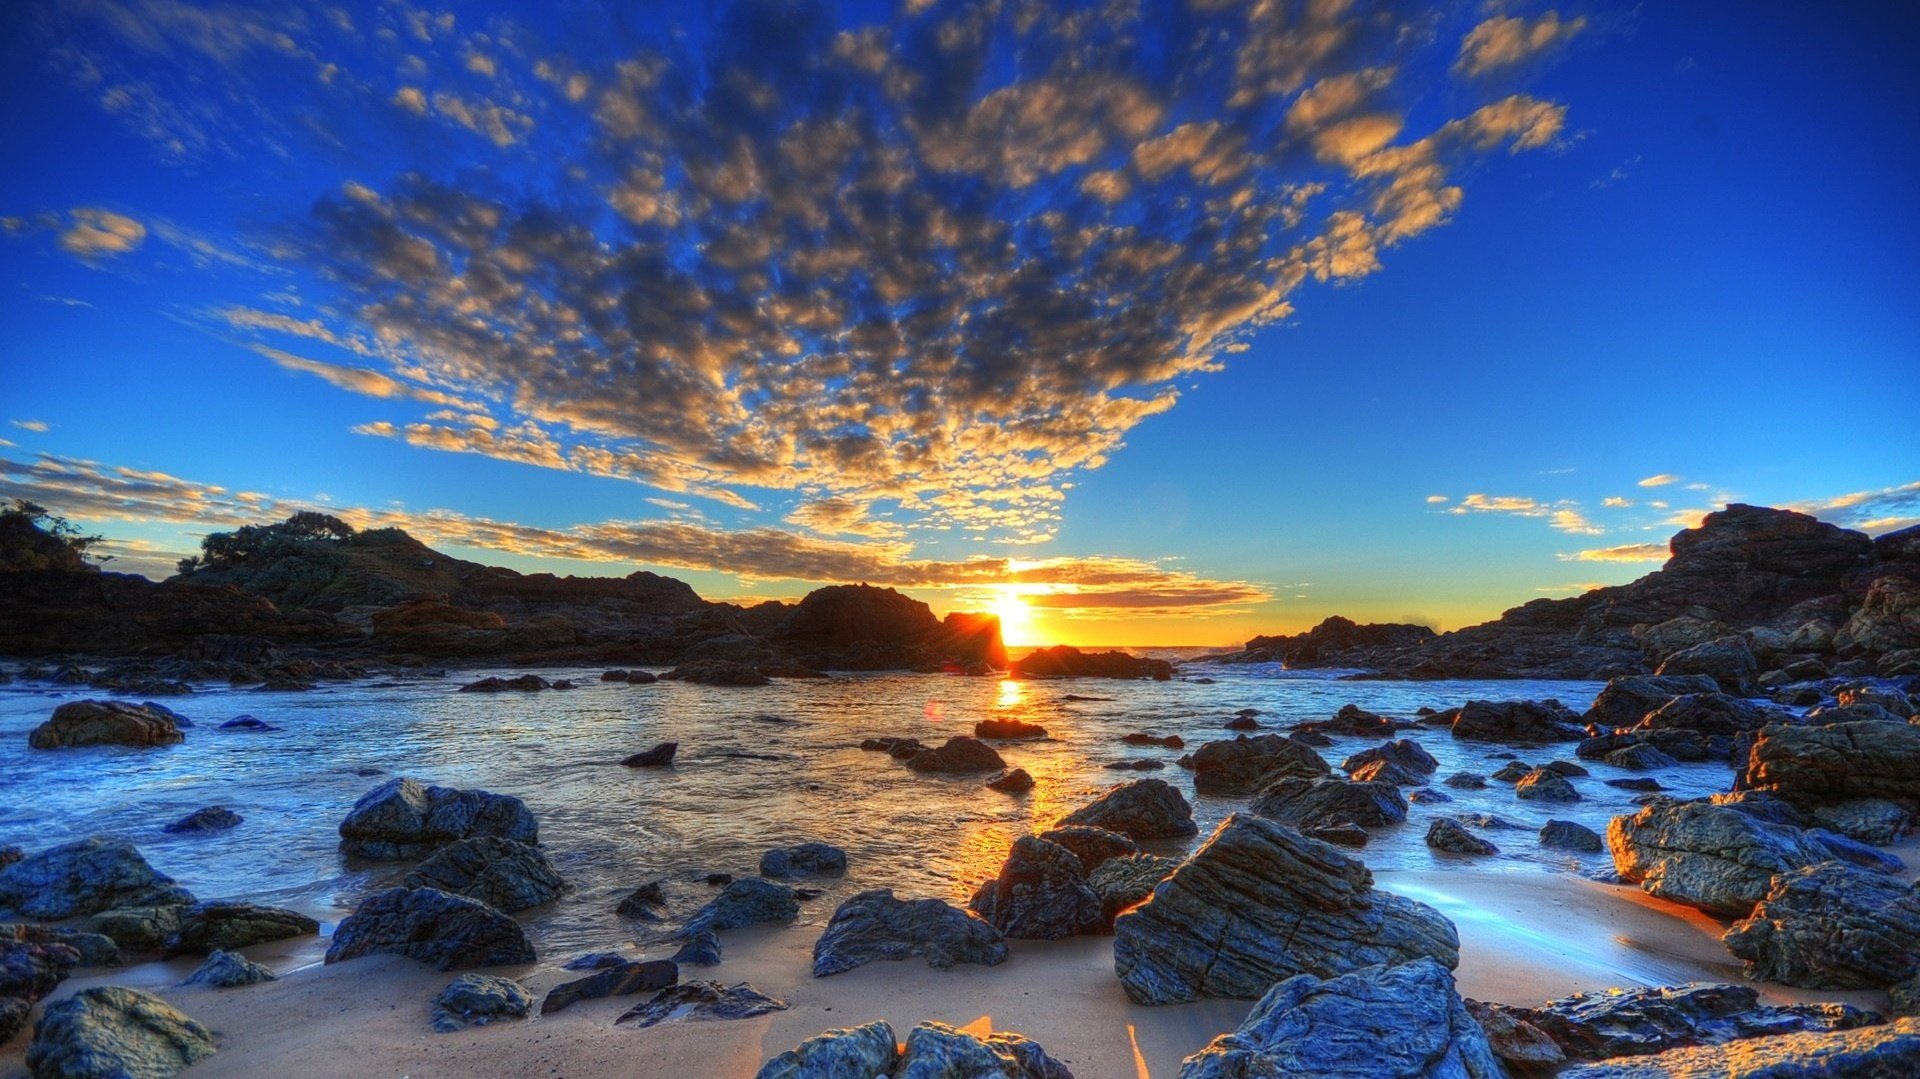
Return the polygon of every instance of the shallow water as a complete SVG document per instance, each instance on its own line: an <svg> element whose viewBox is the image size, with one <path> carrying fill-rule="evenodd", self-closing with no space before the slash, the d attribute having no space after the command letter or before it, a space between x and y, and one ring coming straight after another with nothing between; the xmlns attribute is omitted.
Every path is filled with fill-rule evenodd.
<svg viewBox="0 0 1920 1079"><path fill-rule="evenodd" d="M1244 799L1193 798L1190 774L1172 764L1182 751L1124 746L1119 737L1137 731L1181 735L1193 747L1234 733L1221 728L1236 709L1257 708L1268 727L1327 717L1346 702L1398 718L1475 699L1557 698L1581 711L1601 687L1594 682L1342 682L1335 672L1229 667L1186 670L1215 683L1073 680L1033 683L939 675L855 675L750 689L599 682L599 668L542 670L548 678L574 678L579 689L535 693L459 694L458 685L493 670L462 671L441 680L333 685L301 694L210 687L163 702L197 722L183 745L157 750L28 750L25 736L62 701L98 694L81 687L0 686L0 841L33 850L94 834L122 835L201 898L239 898L302 909L330 924L407 867L342 861L336 826L359 796L394 775L521 796L539 818L542 843L573 889L553 905L523 914L544 961L659 937L662 928L624 921L611 913L619 895L663 877L676 915L709 898L708 872L751 874L765 848L815 838L847 848L851 871L806 908L805 921L822 923L840 897L871 886L963 902L979 881L994 874L1015 837L1042 829L1109 786L1147 774L1167 780L1193 799L1202 836ZM1478 792L1440 787L1452 802L1413 805L1406 823L1377 831L1361 857L1377 870L1473 869L1518 874L1605 873L1608 857L1541 850L1536 831L1550 817L1575 820L1602 832L1609 817L1635 809L1634 795L1601 782L1635 773L1584 761L1594 776L1573 781L1584 799L1573 806L1523 802L1497 780ZM1022 797L985 789L984 778L923 776L858 745L863 738L897 734L934 742L990 717L1015 717L1048 727L1048 740L998 744L1009 765L1027 768L1038 784ZM1572 758L1572 744L1537 749L1459 742L1442 730L1408 732L1441 762L1436 779L1460 770L1489 774L1515 753L1532 762ZM1436 854L1422 840L1432 816L1491 812L1513 826L1475 829L1501 850L1486 859ZM208 804L225 804L247 819L236 830L210 836L168 836L162 826ZM1681 797L1726 789L1728 766L1707 762L1649 773ZM673 769L624 769L619 759L664 740L681 744ZM1333 764L1381 739L1338 737L1320 754ZM217 724L246 712L283 729L273 732L218 731ZM1166 761L1159 772L1114 772L1102 765L1139 757Z"/></svg>

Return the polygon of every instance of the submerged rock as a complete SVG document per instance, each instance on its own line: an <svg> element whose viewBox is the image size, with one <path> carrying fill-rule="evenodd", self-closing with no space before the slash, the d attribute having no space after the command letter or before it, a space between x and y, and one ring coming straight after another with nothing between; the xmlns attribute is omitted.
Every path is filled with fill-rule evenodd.
<svg viewBox="0 0 1920 1079"><path fill-rule="evenodd" d="M469 973L462 975L447 985L435 999L430 1012L430 1023L437 1032L450 1032L474 1025L486 1025L497 1020L524 1018L532 1007L532 995L525 987L510 979Z"/></svg>
<svg viewBox="0 0 1920 1079"><path fill-rule="evenodd" d="M790 1007L786 1002L761 993L748 983L743 982L730 986L710 981L694 981L669 987L618 1017L614 1022L646 1027L670 1020L705 1021L745 1019Z"/></svg>
<svg viewBox="0 0 1920 1079"><path fill-rule="evenodd" d="M757 687L771 684L771 680L758 667L748 663L723 659L696 659L676 667L662 676L667 680L684 681L702 685L734 687Z"/></svg>
<svg viewBox="0 0 1920 1079"><path fill-rule="evenodd" d="M647 750L632 755L622 760L622 765L629 767L663 767L671 764L677 752L677 742L662 742Z"/></svg>
<svg viewBox="0 0 1920 1079"><path fill-rule="evenodd" d="M1605 850L1605 842L1599 834L1579 823L1565 820L1551 819L1540 829L1539 840L1541 847L1585 853L1597 853Z"/></svg>
<svg viewBox="0 0 1920 1079"><path fill-rule="evenodd" d="M1222 1036L1183 1063L1179 1079L1246 1079L1299 1075L1367 1077L1371 1079L1500 1079L1504 1073L1480 1027L1457 994L1450 971L1430 958L1422 957L1396 965L1369 966L1327 980L1303 973L1278 983L1262 997L1236 1032Z"/></svg>
<svg viewBox="0 0 1920 1079"><path fill-rule="evenodd" d="M113 700L85 700L65 703L56 708L51 717L29 734L29 746L36 749L56 749L111 745L146 748L178 744L185 740L170 711Z"/></svg>
<svg viewBox="0 0 1920 1079"><path fill-rule="evenodd" d="M243 823L244 818L224 806L210 806L196 811L164 827L163 831L173 834L204 834L229 830Z"/></svg>
<svg viewBox="0 0 1920 1079"><path fill-rule="evenodd" d="M460 686L459 692L472 692L489 693L511 691L537 691L553 688L552 684L542 677L530 673L510 679L493 676Z"/></svg>
<svg viewBox="0 0 1920 1079"><path fill-rule="evenodd" d="M296 911L241 902L211 902L198 904L181 911L178 927L167 940L165 950L169 955L209 953L220 950L236 950L257 944L315 934L319 931L319 922Z"/></svg>
<svg viewBox="0 0 1920 1079"><path fill-rule="evenodd" d="M562 983L550 989L541 1005L541 1015L556 1013L580 1001L659 990L678 983L678 964L672 960L622 961L603 966L590 976Z"/></svg>
<svg viewBox="0 0 1920 1079"><path fill-rule="evenodd" d="M1544 768L1531 771L1519 778L1515 787L1515 797L1524 800L1563 803L1577 802L1582 798L1577 790L1569 780L1558 772Z"/></svg>
<svg viewBox="0 0 1920 1079"><path fill-rule="evenodd" d="M57 846L29 856L0 870L0 919L15 918L55 921L121 907L186 905L194 902L193 896L167 876L156 871L130 842L103 837L94 837Z"/></svg>
<svg viewBox="0 0 1920 1079"><path fill-rule="evenodd" d="M1080 825L1102 828L1123 834L1140 841L1183 837L1197 834L1198 829L1192 818L1191 807L1179 791L1161 779L1147 778L1119 785L1110 789L1094 801L1070 813L1059 822L1061 826Z"/></svg>
<svg viewBox="0 0 1920 1079"><path fill-rule="evenodd" d="M1274 780L1287 776L1296 776L1311 779L1329 775L1332 770L1313 749L1295 740L1272 734L1208 742L1182 761L1193 769L1195 792L1206 795L1233 796L1250 794Z"/></svg>
<svg viewBox="0 0 1920 1079"><path fill-rule="evenodd" d="M35 1079L166 1079L216 1052L212 1032L153 995L119 986L90 987L47 1007L24 1057Z"/></svg>
<svg viewBox="0 0 1920 1079"><path fill-rule="evenodd" d="M1759 1079L1891 1079L1920 1072L1920 1020L1908 1018L1881 1025L1841 1031L1787 1034L1720 1045L1670 1050L1656 1055L1609 1059L1560 1072L1558 1079Z"/></svg>
<svg viewBox="0 0 1920 1079"><path fill-rule="evenodd" d="M821 842L807 842L784 848L778 848L765 852L760 859L759 870L761 876L787 878L818 876L840 877L845 875L847 867L847 855L843 849Z"/></svg>
<svg viewBox="0 0 1920 1079"><path fill-rule="evenodd" d="M536 953L518 922L481 902L429 888L394 888L371 896L338 925L324 960L329 964L377 953L401 954L443 970L534 962Z"/></svg>
<svg viewBox="0 0 1920 1079"><path fill-rule="evenodd" d="M923 955L932 968L945 970L960 962L994 966L1008 958L1004 936L987 921L937 899L899 900L887 889L874 889L854 895L841 904L813 948L813 976L825 977L876 961L892 961Z"/></svg>
<svg viewBox="0 0 1920 1079"><path fill-rule="evenodd" d="M1030 723L1014 718L980 720L975 724L974 737L980 739L1017 740L1046 738L1048 732L1044 726Z"/></svg>
<svg viewBox="0 0 1920 1079"><path fill-rule="evenodd" d="M1341 769L1353 776L1363 767L1378 761L1392 762L1412 774L1429 777L1438 769L1438 761L1418 743L1410 739L1397 739L1351 755L1342 762Z"/></svg>
<svg viewBox="0 0 1920 1079"><path fill-rule="evenodd" d="M1745 917L1766 893L1773 876L1828 860L1830 851L1791 826L1769 824L1731 806L1697 802L1647 806L1633 815L1612 818L1606 836L1616 870L1624 881L1640 883L1647 893L1724 916Z"/></svg>
<svg viewBox="0 0 1920 1079"><path fill-rule="evenodd" d="M1906 881L1832 861L1776 876L1751 916L1733 926L1722 938L1733 954L1747 962L1747 976L1807 988L1887 988L1920 975L1920 890Z"/></svg>
<svg viewBox="0 0 1920 1079"><path fill-rule="evenodd" d="M1016 840L998 876L982 884L969 901L969 908L1009 938L1054 940L1069 937L1101 924L1101 900L1086 881L1086 872L1078 856L1066 848L1034 836L1023 836Z"/></svg>
<svg viewBox="0 0 1920 1079"><path fill-rule="evenodd" d="M965 736L953 736L940 747L923 749L907 759L907 766L915 772L946 774L961 774L1004 770L1007 764L994 749L977 739Z"/></svg>
<svg viewBox="0 0 1920 1079"><path fill-rule="evenodd" d="M1704 1045L1796 1032L1850 1029L1875 1021L1874 1015L1843 1004L1801 1004L1781 1006L1762 1004L1752 987L1721 984L1691 984L1683 986L1609 990L1557 999L1535 1007L1473 1003L1474 1011L1528 1025L1550 1039L1563 1059L1582 1061L1653 1054L1676 1048Z"/></svg>
<svg viewBox="0 0 1920 1079"><path fill-rule="evenodd" d="M215 949L202 964L181 984L192 986L196 985L214 988L233 988L277 980L277 975L267 967L257 964L234 952Z"/></svg>
<svg viewBox="0 0 1920 1079"><path fill-rule="evenodd" d="M519 798L483 791L424 785L410 778L401 777L388 781L360 798L340 825L341 850L348 855L377 860L401 860L426 856L441 847L465 838L493 836L536 846L539 837L536 819Z"/></svg>
<svg viewBox="0 0 1920 1079"><path fill-rule="evenodd" d="M1275 821L1247 813L1232 815L1141 904L1115 920L1115 968L1130 998L1142 1004L1180 1003L1208 996L1254 999L1277 981L1302 972L1328 978L1367 966L1432 956L1450 969L1458 960L1458 938L1451 923L1427 906L1372 888L1372 875L1363 863Z"/></svg>
<svg viewBox="0 0 1920 1079"><path fill-rule="evenodd" d="M480 901L504 913L510 914L552 901L565 889L565 883L542 852L525 843L489 835L459 840L441 848L402 878L404 888L431 888Z"/></svg>
<svg viewBox="0 0 1920 1079"><path fill-rule="evenodd" d="M1034 781L1031 775L1023 768L1014 768L987 783L988 788L1007 793L1022 793L1032 789Z"/></svg>

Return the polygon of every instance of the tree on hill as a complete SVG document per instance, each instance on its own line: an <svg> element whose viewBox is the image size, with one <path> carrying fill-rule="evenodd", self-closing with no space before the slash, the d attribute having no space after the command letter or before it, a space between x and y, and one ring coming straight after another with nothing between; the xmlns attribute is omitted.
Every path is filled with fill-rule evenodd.
<svg viewBox="0 0 1920 1079"><path fill-rule="evenodd" d="M90 553L105 537L84 533L64 518L29 500L16 498L0 510L0 569L20 571L62 570L67 571L97 570L107 558Z"/></svg>
<svg viewBox="0 0 1920 1079"><path fill-rule="evenodd" d="M189 574L201 569L223 569L258 563L314 543L331 545L351 539L357 534L352 526L336 517L315 511L302 511L278 523L266 525L248 525L229 532L210 533L201 541L202 555L179 562L180 573Z"/></svg>

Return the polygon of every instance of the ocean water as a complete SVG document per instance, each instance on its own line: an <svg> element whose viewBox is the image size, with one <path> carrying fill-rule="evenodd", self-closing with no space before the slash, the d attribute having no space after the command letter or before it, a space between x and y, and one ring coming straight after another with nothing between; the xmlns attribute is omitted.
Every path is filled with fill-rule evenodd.
<svg viewBox="0 0 1920 1079"><path fill-rule="evenodd" d="M1185 668L1214 682L1032 681L907 674L852 675L751 689L599 682L597 668L541 670L580 688L536 693L460 694L458 685L498 670L461 671L444 678L332 685L301 694L210 687L164 702L197 722L183 745L162 749L29 750L26 735L61 702L91 695L84 687L0 686L0 840L31 851L94 834L122 835L202 899L231 898L298 908L329 924L405 872L406 865L348 862L337 851L337 825L358 797L393 776L519 795L538 816L543 847L572 887L558 902L523 914L544 961L625 944L659 943L667 928L619 919L612 908L628 890L664 878L674 914L684 915L713 894L707 873L752 874L765 848L819 839L848 849L850 873L807 906L806 921L822 922L841 897L872 886L963 903L976 885L996 872L1014 838L1044 828L1112 785L1146 775L1166 779L1193 800L1202 837L1245 800L1193 796L1190 774L1173 763L1181 751L1122 745L1126 733L1180 734L1189 747L1234 734L1221 728L1237 709L1257 708L1268 727L1327 717L1347 702L1396 718L1477 699L1557 698L1580 711L1601 687L1591 682L1345 682L1333 672L1254 667ZM1584 761L1594 777L1573 780L1584 800L1571 806L1521 802L1503 782L1475 792L1440 787L1452 802L1413 805L1406 823L1379 830L1360 856L1377 870L1461 867L1521 874L1605 872L1608 857L1541 850L1535 833L1549 817L1576 820L1602 833L1610 816L1635 810L1634 795L1601 782L1630 772ZM1015 797L984 788L985 777L928 777L858 744L885 734L937 741L993 717L1044 724L1048 740L1000 744L1002 756L1037 779L1032 792ZM1436 779L1460 770L1490 774L1515 753L1534 763L1571 758L1572 745L1521 749L1457 741L1441 729L1407 733L1441 761ZM1498 856L1468 859L1431 852L1422 841L1432 816L1490 812L1512 825L1476 830L1502 848ZM1651 772L1676 795L1698 796L1727 788L1728 766L1710 762ZM246 819L237 829L209 836L166 835L162 826L211 803L228 806ZM664 740L680 743L672 769L625 769L620 759ZM1333 765L1380 739L1338 738L1320 753ZM1159 772L1115 772L1106 763L1143 757L1167 762ZM216 729L248 713L282 729L263 733ZM1161 846L1160 853L1180 854L1192 843Z"/></svg>

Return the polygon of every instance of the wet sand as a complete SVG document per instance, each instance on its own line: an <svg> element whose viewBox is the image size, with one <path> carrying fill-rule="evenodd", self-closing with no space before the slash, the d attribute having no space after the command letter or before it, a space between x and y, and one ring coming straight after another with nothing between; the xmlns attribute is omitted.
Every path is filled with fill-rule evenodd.
<svg viewBox="0 0 1920 1079"><path fill-rule="evenodd" d="M1177 1075L1181 1060L1238 1023L1251 1002L1221 1000L1154 1009L1129 1003L1112 971L1110 938L1013 943L1011 960L998 967L933 971L918 960L874 964L824 980L807 973L818 924L725 933L726 962L717 968L686 970L682 976L751 984L792 1004L791 1010L735 1022L675 1022L641 1030L614 1025L613 1019L643 997L583 1002L556 1016L437 1035L426 1022L431 999L451 977L395 957L374 957L329 967L318 965L315 942L252 948L250 956L284 972L279 982L231 990L174 987L194 963L159 963L72 979L55 996L98 984L128 984L155 991L217 1032L221 1051L187 1073L194 1077L321 1076L360 1079L455 1077L751 1077L765 1059L824 1029L886 1019L902 1034L920 1020L1018 1031L1036 1040L1085 1079L1163 1079ZM1513 1003L1533 1003L1575 992L1701 980L1739 981L1739 965L1718 941L1721 923L1625 887L1597 884L1574 876L1479 871L1462 869L1380 873L1379 886L1434 904L1457 923L1463 944L1458 983L1464 996ZM1881 1009L1885 995L1870 992L1814 993L1762 986L1765 995L1781 1000L1837 999ZM524 978L537 997L571 975L545 967L493 971ZM23 1076L24 1034L0 1053L0 1076ZM1920 860L1920 841L1897 849L1912 864Z"/></svg>

